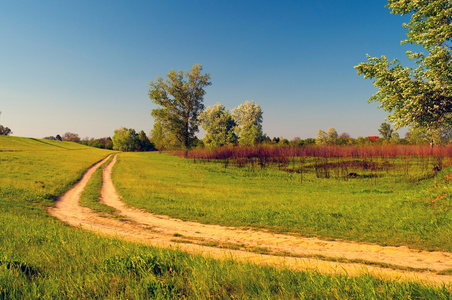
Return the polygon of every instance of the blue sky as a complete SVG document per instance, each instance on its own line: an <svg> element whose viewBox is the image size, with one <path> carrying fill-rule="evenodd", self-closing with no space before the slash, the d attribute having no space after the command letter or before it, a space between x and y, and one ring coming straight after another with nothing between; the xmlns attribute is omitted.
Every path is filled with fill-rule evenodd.
<svg viewBox="0 0 452 300"><path fill-rule="evenodd" d="M392 15L383 0L253 1L178 0L160 1L0 1L0 124L10 127L15 135L40 138L70 131L79 134L82 138L112 136L115 129L124 126L149 133L153 125L151 110L157 108L148 97L149 81L166 75L170 69L188 70L196 63L203 65L205 73L210 73L212 85L206 88L205 106L219 102L231 110L247 100L254 100L263 110L263 130L270 137L300 138L315 137L319 129L335 128L339 134L347 131L352 137L378 135L378 128L388 114L374 104L366 102L376 91L371 82L357 75L354 66L366 60L366 54L373 56L387 55L389 59L398 58L405 62L405 52L413 48L399 45L407 31L401 25L409 19Z"/></svg>

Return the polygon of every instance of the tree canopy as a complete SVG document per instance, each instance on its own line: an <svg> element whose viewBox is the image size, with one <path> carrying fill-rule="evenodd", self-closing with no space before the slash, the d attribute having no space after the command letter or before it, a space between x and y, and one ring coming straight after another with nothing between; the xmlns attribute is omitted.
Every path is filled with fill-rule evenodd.
<svg viewBox="0 0 452 300"><path fill-rule="evenodd" d="M115 130L114 135L112 139L113 145L113 150L126 151L124 152L131 151L150 151L155 150L153 145L150 141L142 129L141 133L136 133L135 129L130 129L123 127Z"/></svg>
<svg viewBox="0 0 452 300"><path fill-rule="evenodd" d="M231 114L222 104L218 103L213 106L209 107L199 115L198 119L202 127L206 132L206 134L203 139L204 145L210 148L214 148L226 145L233 145L237 142L237 137L234 132L235 123Z"/></svg>
<svg viewBox="0 0 452 300"><path fill-rule="evenodd" d="M263 118L263 113L261 107L254 102L245 101L245 103L240 105L236 108L231 111L232 116L236 124L235 130L237 135L239 136L239 143L243 145L252 145L256 144L260 141L263 136L262 124Z"/></svg>
<svg viewBox="0 0 452 300"><path fill-rule="evenodd" d="M367 79L371 79L379 91L370 98L369 102L375 101L382 103L379 107L390 113L388 117L389 121L393 122L396 129L408 126L422 127L433 132L443 127L452 127L452 49L450 44L452 36L452 2L448 0L417 1L413 0L389 0L387 6L393 14L410 15L410 22L403 25L408 31L406 40L402 41L402 44L413 44L422 46L429 54L407 52L408 58L414 61L415 68L403 67L397 59L390 62L386 56L381 56L380 58L367 56L369 62L364 62L355 67L359 75L363 75Z"/></svg>
<svg viewBox="0 0 452 300"><path fill-rule="evenodd" d="M391 126L391 125L385 122L380 125L380 129L378 129L380 136L385 139L391 139L394 132L394 131Z"/></svg>
<svg viewBox="0 0 452 300"><path fill-rule="evenodd" d="M153 102L161 107L152 111L152 115L157 123L158 122L185 148L189 148L195 137L195 133L198 132L198 114L204 110L203 98L205 94L205 87L211 85L209 73L202 75L203 67L196 63L190 70L185 72L172 70L167 74L164 81L160 76L155 81L150 81L149 97Z"/></svg>

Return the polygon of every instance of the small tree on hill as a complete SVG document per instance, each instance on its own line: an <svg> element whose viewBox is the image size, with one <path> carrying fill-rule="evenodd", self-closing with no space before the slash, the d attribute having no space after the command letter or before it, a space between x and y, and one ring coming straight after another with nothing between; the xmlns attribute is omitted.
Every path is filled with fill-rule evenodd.
<svg viewBox="0 0 452 300"><path fill-rule="evenodd" d="M7 136L12 134L12 132L10 128L6 127L5 127L2 125L0 125L0 135L5 135ZM1 115L1 111L0 113Z"/></svg>
<svg viewBox="0 0 452 300"><path fill-rule="evenodd" d="M74 142L79 143L81 140L78 134L69 132L67 132L60 138L64 141Z"/></svg>

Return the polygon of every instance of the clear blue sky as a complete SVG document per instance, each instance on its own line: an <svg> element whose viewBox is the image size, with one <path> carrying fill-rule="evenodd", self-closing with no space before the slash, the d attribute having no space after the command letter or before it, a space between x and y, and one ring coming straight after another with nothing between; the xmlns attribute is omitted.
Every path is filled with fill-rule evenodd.
<svg viewBox="0 0 452 300"><path fill-rule="evenodd" d="M376 103L367 104L367 100L376 91L371 82L357 75L354 66L366 60L366 55L405 59L405 53L411 46L400 46L400 41L405 38L406 31L401 24L409 19L391 14L384 0L252 1L179 0L161 1L33 1L0 1L0 124L11 128L15 136L42 137L70 132L78 133L82 138L112 136L115 129L124 126L149 133L153 125L151 110L157 107L148 98L149 81L166 75L169 70L188 70L196 63L204 65L204 71L211 74L212 86L206 88L205 106L220 102L230 110L247 100L253 100L262 107L264 132L271 137L301 138L314 137L319 129L335 128L339 134L347 131L352 137L378 135L378 128L387 115Z"/></svg>

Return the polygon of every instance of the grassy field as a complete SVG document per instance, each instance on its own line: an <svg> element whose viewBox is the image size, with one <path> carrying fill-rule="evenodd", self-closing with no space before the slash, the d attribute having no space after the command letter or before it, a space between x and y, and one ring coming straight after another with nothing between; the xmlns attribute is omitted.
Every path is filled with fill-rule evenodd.
<svg viewBox="0 0 452 300"><path fill-rule="evenodd" d="M299 174L281 171L276 168L224 167L223 163L195 163L191 160L165 154L153 153L125 153L120 156L113 175L114 182L126 202L149 211L178 218L212 224L264 228L277 232L289 232L306 236L316 236L328 239L340 239L389 245L405 245L420 249L452 251L452 208L449 168L445 168L436 177L431 173L417 172L414 161L409 176L389 171L374 177L371 172L362 170L357 178L340 179L334 178L317 178L313 169L304 171L302 185Z"/></svg>
<svg viewBox="0 0 452 300"><path fill-rule="evenodd" d="M384 281L363 275L359 277L337 276L328 276L314 272L296 272L280 268L273 268L237 263L229 260L218 261L171 250L165 250L103 237L68 226L48 215L45 209L91 165L112 152L80 146L76 144L9 137L0 137L0 299L84 299L88 298L127 299L288 299L451 299L452 293L445 287L437 287L407 282ZM121 164L124 169L126 161L135 156L140 159L159 158L184 165L176 159L163 155L121 154ZM188 176L194 185L203 182L203 168ZM94 176L93 188L85 197L95 197L97 190L94 184L100 180L100 176Z"/></svg>

